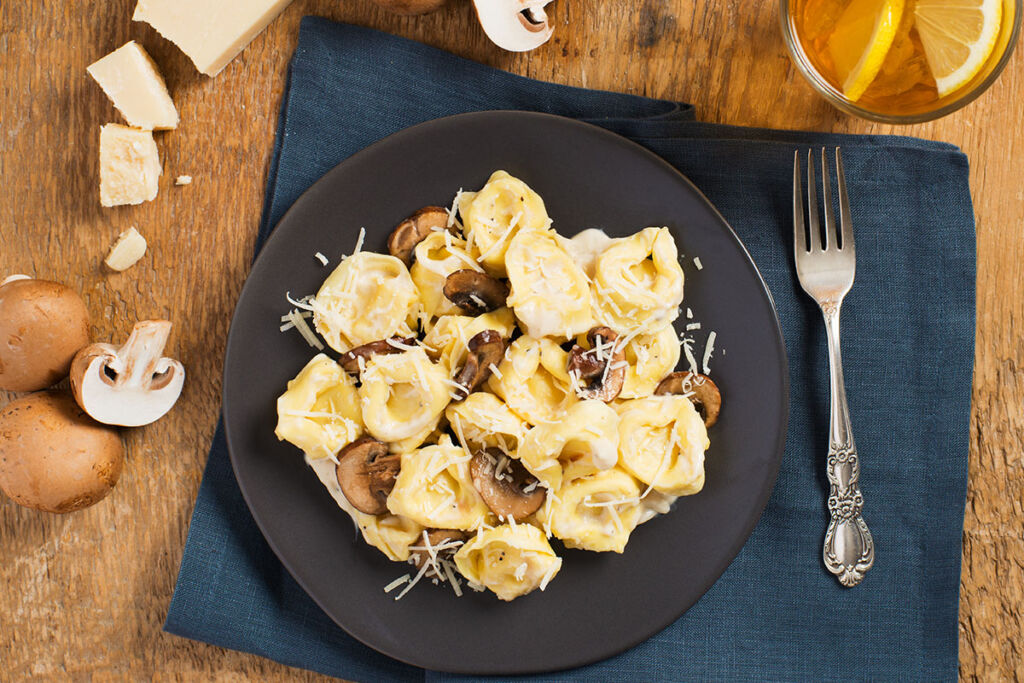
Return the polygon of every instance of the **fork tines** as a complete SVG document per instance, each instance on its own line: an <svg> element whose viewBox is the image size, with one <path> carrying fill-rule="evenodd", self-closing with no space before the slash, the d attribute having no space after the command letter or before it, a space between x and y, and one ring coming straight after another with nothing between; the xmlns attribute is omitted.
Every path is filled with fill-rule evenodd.
<svg viewBox="0 0 1024 683"><path fill-rule="evenodd" d="M836 250L842 251L854 249L853 233L841 149L835 147L836 172L839 196L839 226L837 231L830 173L826 148L821 148L821 166L823 210L825 228L823 232L820 227L813 150L807 151L807 188L806 221L802 189L802 173L799 150L794 153L793 203L794 217L794 247L796 251L810 252Z"/></svg>

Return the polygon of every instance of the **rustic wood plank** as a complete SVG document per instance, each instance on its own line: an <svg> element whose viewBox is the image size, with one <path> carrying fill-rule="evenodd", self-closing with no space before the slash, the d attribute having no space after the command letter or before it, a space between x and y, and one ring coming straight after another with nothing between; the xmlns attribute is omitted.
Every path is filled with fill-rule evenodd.
<svg viewBox="0 0 1024 683"><path fill-rule="evenodd" d="M91 311L96 338L122 338L137 318L164 316L176 322L171 348L191 372L183 398L169 418L125 435L128 463L115 494L91 509L65 517L39 514L0 499L0 660L11 677L186 680L321 679L259 658L175 638L161 632L218 408L225 335L233 306L248 271L284 76L302 15L315 14L390 31L523 75L564 83L694 102L703 120L741 125L864 133L898 133L955 142L970 156L978 226L978 328L961 606L961 676L966 680L1024 679L1024 652L1017 636L1024 631L1024 466L1024 343L1018 329L1024 322L1024 191L1019 180L1024 176L1024 57L1019 50L1001 80L980 100L944 120L902 128L854 120L835 111L816 95L790 64L778 30L776 3L765 0L726 3L691 0L557 0L557 39L528 55L500 53L483 38L466 0L455 0L441 13L415 19L390 16L365 0L298 0L216 79L199 76L182 54L144 25L130 23L133 0L70 3L0 2L0 274L24 272L65 282L81 290ZM182 115L180 130L157 135L165 169L158 200L139 207L101 209L97 200L98 127L120 118L85 72L85 65L131 38L139 39L161 65ZM136 224L152 245L144 261L123 275L104 272L100 262L116 234ZM178 174L193 175L192 186L173 187Z"/></svg>

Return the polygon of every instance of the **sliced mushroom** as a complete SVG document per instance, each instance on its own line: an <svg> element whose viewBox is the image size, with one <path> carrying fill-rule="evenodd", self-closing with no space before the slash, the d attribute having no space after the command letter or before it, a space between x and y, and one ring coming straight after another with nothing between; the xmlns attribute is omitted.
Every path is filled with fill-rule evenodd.
<svg viewBox="0 0 1024 683"><path fill-rule="evenodd" d="M473 455L470 465L471 474L474 485L489 508L498 516L507 519L511 517L516 522L522 521L541 507L545 501L546 491L518 460L508 457L498 448L489 448Z"/></svg>
<svg viewBox="0 0 1024 683"><path fill-rule="evenodd" d="M492 372L492 368L502 360L505 350L505 342L500 333L494 330L485 330L471 337L467 345L469 352L464 365L453 381L461 387L464 392L463 398L472 393L488 379Z"/></svg>
<svg viewBox="0 0 1024 683"><path fill-rule="evenodd" d="M505 306L510 290L508 283L492 277L484 273L468 269L454 271L446 279L443 292L446 297L469 315L478 316Z"/></svg>
<svg viewBox="0 0 1024 683"><path fill-rule="evenodd" d="M136 323L127 341L120 347L103 343L92 344L81 349L75 356L71 364L70 381L76 401L93 419L106 424L133 427L152 423L168 412L180 396L185 378L185 370L180 361L161 356L173 324L164 320L151 320Z"/></svg>
<svg viewBox="0 0 1024 683"><path fill-rule="evenodd" d="M448 229L448 213L445 208L436 206L427 206L417 211L400 223L392 232L388 241L388 249L390 254L403 261L408 266L412 265L415 247L434 231Z"/></svg>
<svg viewBox="0 0 1024 683"><path fill-rule="evenodd" d="M385 355L401 353L405 350L390 342L407 346L415 345L417 339L411 338L393 337L389 340L381 340L369 343L353 348L340 356L339 363L345 371L354 376L358 377L361 371L360 357L365 362L375 355Z"/></svg>
<svg viewBox="0 0 1024 683"><path fill-rule="evenodd" d="M474 0L474 5L483 30L492 41L501 48L515 52L529 51L545 43L551 38L554 28L543 8L552 0Z"/></svg>
<svg viewBox="0 0 1024 683"><path fill-rule="evenodd" d="M400 469L401 454L389 454L388 445L370 437L362 437L340 451L336 468L336 476L343 493L353 507L366 514L375 515L387 513L387 499L393 489Z"/></svg>
<svg viewBox="0 0 1024 683"><path fill-rule="evenodd" d="M714 382L707 376L686 371L670 373L659 384L655 391L655 395L680 395L691 394L690 399L703 419L706 427L712 427L716 422L721 409L721 394Z"/></svg>
<svg viewBox="0 0 1024 683"><path fill-rule="evenodd" d="M592 348L587 351L575 344L569 354L567 369L570 374L578 378L577 394L582 398L609 402L615 399L621 391L625 378L626 371L625 350L617 345L618 335L608 327L600 326L591 329L586 336Z"/></svg>
<svg viewBox="0 0 1024 683"><path fill-rule="evenodd" d="M426 540L432 550L450 543L462 543L469 539L469 534L465 531L450 529L432 529L426 533ZM418 567L430 556L426 548L411 550L410 557L413 561L414 566ZM435 556L446 557L454 554L460 546L452 545L435 551ZM426 544L416 543L417 546Z"/></svg>

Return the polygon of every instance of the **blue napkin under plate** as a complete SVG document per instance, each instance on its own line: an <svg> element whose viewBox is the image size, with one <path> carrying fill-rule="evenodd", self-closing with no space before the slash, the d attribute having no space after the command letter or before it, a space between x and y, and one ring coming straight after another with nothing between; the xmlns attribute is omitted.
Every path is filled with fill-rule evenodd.
<svg viewBox="0 0 1024 683"><path fill-rule="evenodd" d="M975 236L966 157L952 145L901 137L836 135L749 129L697 123L690 105L537 82L482 66L429 47L372 30L306 17L290 70L267 188L259 244L300 194L336 164L380 138L430 118L485 109L523 109L573 117L608 128L656 152L692 180L722 212L748 248L773 294L784 332L791 373L791 413L785 454L775 489L760 522L740 554L713 588L677 622L634 649L588 667L542 676L543 680L756 681L956 680L958 660L958 604L975 322ZM346 635L302 591L272 553L251 517L233 475L222 430L218 428L201 485L165 630L175 634L271 658L286 664L353 680L448 680L457 676L417 669L377 653ZM791 263L793 149L842 145L857 234L857 279L844 308L844 360L853 427L861 455L866 518L874 534L878 560L860 587L845 590L822 566L821 543L827 517L824 463L828 437L828 382L824 331L817 307L800 289Z"/></svg>

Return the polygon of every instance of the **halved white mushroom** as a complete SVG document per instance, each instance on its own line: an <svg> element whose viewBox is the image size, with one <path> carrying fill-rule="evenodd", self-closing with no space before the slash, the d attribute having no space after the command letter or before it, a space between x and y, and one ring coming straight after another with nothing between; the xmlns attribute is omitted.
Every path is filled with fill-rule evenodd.
<svg viewBox="0 0 1024 683"><path fill-rule="evenodd" d="M495 44L504 49L515 52L525 52L536 48L548 41L553 34L554 28L543 9L552 0L474 0L474 5L480 22L486 34Z"/></svg>
<svg viewBox="0 0 1024 683"><path fill-rule="evenodd" d="M155 421L168 412L177 400L183 387L185 372L180 361L161 356L172 326L169 321L155 320L137 322L127 341L119 348L111 344L99 343L90 345L80 350L72 362L70 377L75 400L92 418L102 423L129 427L146 425Z"/></svg>

